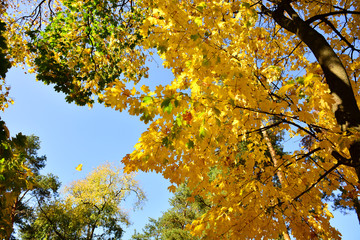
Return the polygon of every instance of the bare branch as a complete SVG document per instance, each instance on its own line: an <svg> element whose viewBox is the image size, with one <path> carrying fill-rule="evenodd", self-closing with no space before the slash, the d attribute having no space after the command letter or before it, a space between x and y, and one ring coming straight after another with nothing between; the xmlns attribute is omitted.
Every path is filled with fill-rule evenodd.
<svg viewBox="0 0 360 240"><path fill-rule="evenodd" d="M328 19L324 18L321 20L328 25L336 34L337 35L339 36L341 40L345 42L348 47L352 49L352 51L355 51L360 52L360 49L355 48L348 40L344 37Z"/></svg>
<svg viewBox="0 0 360 240"><path fill-rule="evenodd" d="M340 166L340 163L337 163L318 178L318 180L309 187L293 199L296 201L300 198L306 193L310 191L310 190L316 186L316 184L317 184L329 174L339 166Z"/></svg>
<svg viewBox="0 0 360 240"><path fill-rule="evenodd" d="M343 10L341 11L336 11L323 14L316 15L306 20L305 22L309 24L313 23L314 21L321 20L329 16L345 14L359 14L360 16L360 12L356 11Z"/></svg>

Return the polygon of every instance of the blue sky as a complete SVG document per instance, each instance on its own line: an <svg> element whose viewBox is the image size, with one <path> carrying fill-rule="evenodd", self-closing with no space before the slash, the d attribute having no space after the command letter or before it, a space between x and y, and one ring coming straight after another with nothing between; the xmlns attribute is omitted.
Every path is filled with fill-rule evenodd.
<svg viewBox="0 0 360 240"><path fill-rule="evenodd" d="M119 162L126 154L131 152L142 132L146 130L146 126L136 117L129 116L126 112L121 113L98 104L91 109L66 103L64 95L54 91L52 87L36 81L34 75L24 74L22 69L12 69L7 75L7 84L11 86L11 96L16 103L10 106L0 117L6 122L12 136L19 132L29 135L33 134L40 137L41 145L40 155L47 155L47 165L42 173L52 173L58 176L63 186L73 181L84 177L94 168L106 162ZM142 211L130 212L130 217L133 224L131 228L127 229L124 239L129 239L135 229L140 230L147 222L149 217L158 218L162 212L169 208L168 199L172 196L167 190L169 183L160 175L153 173L139 173L137 178L148 199L144 206ZM157 74L155 79L171 79L170 73L162 70ZM83 163L83 169L80 173L74 169L79 163ZM156 63L153 70L158 69Z"/></svg>
<svg viewBox="0 0 360 240"><path fill-rule="evenodd" d="M19 132L29 135L33 134L40 137L41 143L41 155L46 154L48 161L44 173L50 172L58 176L63 185L67 185L72 181L85 177L92 169L107 161L112 162L119 162L126 154L131 152L142 132L146 129L146 125L139 121L138 117L129 116L126 112L120 113L97 104L91 109L66 103L63 94L55 92L51 86L47 86L40 82L36 82L34 75L24 74L22 69L12 69L7 75L7 84L11 86L10 96L14 99L15 104L10 106L0 117L6 122L12 136ZM130 212L130 217L133 224L131 228L125 229L126 233L123 239L128 240L133 233L134 229L141 230L148 221L148 217L156 218L161 216L161 212L169 208L168 199L172 196L167 190L169 183L160 175L153 173L139 173L137 178L146 194L148 199L142 210L135 212ZM344 216L339 213L335 213L336 218L332 221L343 235L343 239L350 240L359 240L360 228L356 216L352 214ZM172 79L171 71L164 69L156 63L152 63L149 82L155 83L168 81ZM82 172L75 171L75 167L80 163L84 164Z"/></svg>

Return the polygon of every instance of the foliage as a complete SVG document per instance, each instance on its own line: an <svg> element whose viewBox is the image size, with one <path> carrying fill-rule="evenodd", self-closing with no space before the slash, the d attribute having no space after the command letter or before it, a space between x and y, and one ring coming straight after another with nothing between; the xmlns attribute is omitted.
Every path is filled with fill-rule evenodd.
<svg viewBox="0 0 360 240"><path fill-rule="evenodd" d="M12 102L12 100L8 98L9 90L9 89L5 84L5 80L6 74L8 70L11 66L10 62L7 58L7 46L5 37L3 36L3 32L6 30L5 25L5 23L0 20L0 82L1 80L0 89L0 111L4 111L5 108L7 108L9 102ZM0 14L2 11L1 6L0 8Z"/></svg>
<svg viewBox="0 0 360 240"><path fill-rule="evenodd" d="M145 199L144 194L135 181L133 174L121 174L121 169L111 164L106 164L97 168L89 175L85 179L73 182L70 186L65 189L65 198L55 198L50 201L40 203L33 216L29 219L28 224L21 229L21 239L120 239L123 232L122 224L129 225L128 213L121 207L121 203L133 192L136 201L134 207L139 207Z"/></svg>
<svg viewBox="0 0 360 240"><path fill-rule="evenodd" d="M133 240L154 239L199 239L201 237L192 236L188 228L189 225L193 223L194 220L198 219L209 210L212 206L205 202L204 199L199 196L194 196L186 183L177 187L174 197L170 199L170 204L172 208L163 213L159 219L148 218L150 223L145 226L141 233L135 232L132 237ZM275 136L267 134L264 130L263 134L269 139L270 148L279 156L285 154L280 143L282 136ZM245 159L242 159L242 155L248 151L246 146L250 143L244 142L238 143L238 152L237 157L240 165L245 163ZM209 171L210 181L215 181L219 174L223 173L215 167ZM280 187L282 183L279 177L274 177L273 184ZM285 232L276 239L290 239L289 234ZM264 154L270 157L270 151L265 151ZM207 239L207 235L203 235L200 239ZM233 168L235 166L229 166L229 168Z"/></svg>
<svg viewBox="0 0 360 240"><path fill-rule="evenodd" d="M1 143L0 152L0 210L0 239L9 239L13 231L14 224L20 226L27 215L31 214L31 208L28 203L30 195L42 199L49 197L50 192L56 192L59 185L55 177L51 175L45 176L41 176L38 171L45 166L46 156L38 156L37 152L40 148L39 138L35 136L26 136L20 133L15 136L17 137L10 138L9 132L4 122L0 121L0 139Z"/></svg>
<svg viewBox="0 0 360 240"><path fill-rule="evenodd" d="M191 224L193 220L197 219L199 217L207 211L209 207L204 201L204 200L198 197L192 198L192 194L185 184L181 184L177 189L174 196L169 201L172 208L163 213L161 217L157 220L150 218L148 223L143 230L142 233L135 232L131 238L135 240L156 239L168 240L172 239L181 240L179 239L188 240L194 240L199 239L191 235L190 231L186 229L186 225Z"/></svg>
<svg viewBox="0 0 360 240"><path fill-rule="evenodd" d="M6 53L4 53L7 48L6 41L6 40L3 35L3 33L6 29L5 27L5 23L4 23L0 21L0 64L0 77L4 79L6 75L7 70L10 68L10 63L8 59L6 57Z"/></svg>
<svg viewBox="0 0 360 240"><path fill-rule="evenodd" d="M82 1L66 0L61 2L61 6L64 10L50 16L49 20L51 24L47 25L44 31L33 29L29 26L28 34L35 44L28 50L35 53L36 57L33 63L37 73L37 79L42 81L46 84L55 84L55 90L65 92L67 102L74 102L80 105L91 104L95 101L90 98L94 93L98 95L98 101L102 101L101 93L108 84L112 83L121 77L126 81L138 82L141 77L146 76L147 67L143 67L145 56L136 47L141 39L137 25L143 17L141 12L133 6L132 1L125 0L121 1L116 0L104 1L100 0L92 1ZM118 53L119 57L113 55Z"/></svg>
<svg viewBox="0 0 360 240"><path fill-rule="evenodd" d="M39 75L39 79L46 83L55 82L57 90L65 92L69 101L75 100L78 104L92 103L90 96L96 97L107 106L139 116L150 127L142 135L134 151L123 159L126 171L157 171L174 184L169 190L175 190L177 185L186 182L195 196L200 196L212 205L212 209L191 224L190 230L197 236L206 235L208 239L275 238L290 229L293 236L300 239L339 239L340 235L328 222L332 216L322 198L342 189L345 194L339 204L359 211L354 204L359 196L360 162L359 57L359 30L360 4L358 0L341 1L326 0L312 1L299 0L259 1L246 0L184 1L164 0L118 1L97 0L95 5L86 0L73 1L63 0L54 9L51 19L41 19L35 14L33 20L46 24L40 29L26 23L22 29L7 18L3 18L9 28L8 45L15 62L27 61ZM162 57L164 66L172 69L174 80L168 85L151 88L138 80L146 74L145 59L147 50L149 57L154 50ZM284 131L291 137L296 136L302 140L303 146L285 155L265 154L272 147L263 133L265 129L275 136ZM239 159L239 142L246 142L246 150ZM213 177L207 173L215 167L218 173ZM30 31L31 40L20 33ZM346 201L347 197L353 197L353 201ZM280 184L273 184L277 177Z"/></svg>

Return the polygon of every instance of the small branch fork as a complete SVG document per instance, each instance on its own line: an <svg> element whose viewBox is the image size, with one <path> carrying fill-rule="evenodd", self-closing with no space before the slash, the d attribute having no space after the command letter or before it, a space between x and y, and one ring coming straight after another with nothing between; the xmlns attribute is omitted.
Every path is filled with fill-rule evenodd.
<svg viewBox="0 0 360 240"><path fill-rule="evenodd" d="M24 16L23 16L15 21L22 21L27 19L31 19L31 26L34 26L36 21L39 20L37 30L41 29L43 18L42 20L43 9L43 5L45 5L47 1L47 6L50 12L50 16L56 15L54 14L56 13L52 10L51 3L54 1L52 0L42 0L35 8L31 13L30 15Z"/></svg>

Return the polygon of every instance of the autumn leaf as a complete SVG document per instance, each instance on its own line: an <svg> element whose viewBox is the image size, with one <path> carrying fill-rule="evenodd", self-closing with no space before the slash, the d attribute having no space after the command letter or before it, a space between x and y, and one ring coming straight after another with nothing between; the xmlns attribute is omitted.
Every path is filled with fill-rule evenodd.
<svg viewBox="0 0 360 240"><path fill-rule="evenodd" d="M79 164L75 169L78 171L82 171L83 164Z"/></svg>

